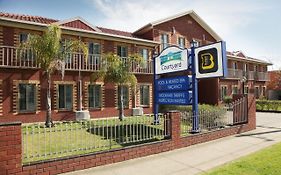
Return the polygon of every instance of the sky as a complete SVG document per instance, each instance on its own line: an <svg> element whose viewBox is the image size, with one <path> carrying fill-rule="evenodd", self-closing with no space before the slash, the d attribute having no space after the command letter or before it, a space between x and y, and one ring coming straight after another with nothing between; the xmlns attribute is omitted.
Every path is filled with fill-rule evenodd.
<svg viewBox="0 0 281 175"><path fill-rule="evenodd" d="M281 0L275 0L207 0L139 0L0 0L0 11L20 14L24 14L40 16L62 20L79 16L89 22L93 25L132 32L145 25L150 22L190 10L194 10L222 39L226 41L228 51L241 51L249 56L268 61L274 64L268 68L271 70L281 69Z"/></svg>

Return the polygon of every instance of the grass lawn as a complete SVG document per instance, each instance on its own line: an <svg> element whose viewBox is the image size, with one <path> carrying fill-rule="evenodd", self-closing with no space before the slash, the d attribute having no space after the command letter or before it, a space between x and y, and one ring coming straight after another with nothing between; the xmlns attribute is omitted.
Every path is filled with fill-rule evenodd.
<svg viewBox="0 0 281 175"><path fill-rule="evenodd" d="M245 157L226 165L217 168L205 174L212 175L280 175L281 173L281 143L279 143L270 147L269 147Z"/></svg>
<svg viewBox="0 0 281 175"><path fill-rule="evenodd" d="M153 117L149 116L142 116L140 117L127 117L122 121L116 118L111 118L88 121L89 122L69 122L59 123L51 128L44 127L44 124L40 124L24 125L22 129L23 137L23 151L24 155L23 160L24 164L31 162L73 155L77 155L111 149L124 147L136 144L160 140L164 138L164 123L163 118L160 118L160 125L152 125Z"/></svg>

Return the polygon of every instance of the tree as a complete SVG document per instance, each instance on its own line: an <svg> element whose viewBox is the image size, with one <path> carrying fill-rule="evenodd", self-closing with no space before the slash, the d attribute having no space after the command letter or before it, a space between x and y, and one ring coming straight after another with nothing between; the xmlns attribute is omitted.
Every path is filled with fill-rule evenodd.
<svg viewBox="0 0 281 175"><path fill-rule="evenodd" d="M118 93L118 102L120 98L119 114L119 118L121 122L124 118L124 96L123 92L124 90L124 86L129 85L133 88L130 89L134 90L137 82L137 78L136 77L132 72L134 72L134 69L138 69L141 65L143 61L143 60L141 56L137 54L132 55L127 58L122 58L112 53L108 53L102 56L101 69L98 73L93 73L91 79L94 80L100 79L104 81L106 83L113 83L117 84L120 88L120 93Z"/></svg>
<svg viewBox="0 0 281 175"><path fill-rule="evenodd" d="M61 42L61 28L57 25L50 25L46 31L44 31L43 35L29 35L27 41L23 43L20 47L20 53L22 54L25 50L30 49L32 53L36 59L37 63L41 68L43 72L46 76L47 82L47 89L46 98L47 102L46 121L45 123L46 127L51 127L53 124L51 114L51 96L50 92L51 82L51 76L56 70L61 72L62 78L63 80L65 69L65 61L67 58L67 54L68 54L74 51L82 51L85 57L87 57L88 51L86 45L79 40L75 41L69 41Z"/></svg>
<svg viewBox="0 0 281 175"><path fill-rule="evenodd" d="M271 77L269 77L270 79L268 83L267 81L267 88L271 90L281 90L281 68L280 70L272 71L271 72L269 75Z"/></svg>

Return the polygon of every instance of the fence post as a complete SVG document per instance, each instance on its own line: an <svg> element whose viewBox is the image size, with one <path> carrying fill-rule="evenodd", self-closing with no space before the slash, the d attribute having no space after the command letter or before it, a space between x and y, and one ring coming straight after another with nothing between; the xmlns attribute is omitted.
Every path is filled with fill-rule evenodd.
<svg viewBox="0 0 281 175"><path fill-rule="evenodd" d="M248 100L247 98L248 102L248 129L251 130L256 129L256 99L254 94L248 94Z"/></svg>
<svg viewBox="0 0 281 175"><path fill-rule="evenodd" d="M15 174L22 171L22 146L21 127L21 123L19 122L16 122L12 123L0 123L0 174L2 175Z"/></svg>
<svg viewBox="0 0 281 175"><path fill-rule="evenodd" d="M180 137L180 132L181 134L180 129L181 129L180 124L180 118L181 116L179 111L169 111L167 114L168 120L166 128L168 133L167 133L170 137L172 141L173 143L174 141L174 143L179 141Z"/></svg>

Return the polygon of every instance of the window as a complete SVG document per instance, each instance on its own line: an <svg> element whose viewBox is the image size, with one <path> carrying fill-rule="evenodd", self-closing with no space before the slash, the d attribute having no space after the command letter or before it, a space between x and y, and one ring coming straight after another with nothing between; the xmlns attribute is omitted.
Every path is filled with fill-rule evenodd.
<svg viewBox="0 0 281 175"><path fill-rule="evenodd" d="M36 107L36 85L34 84L19 84L19 111L22 112L35 112L36 108L35 105Z"/></svg>
<svg viewBox="0 0 281 175"><path fill-rule="evenodd" d="M73 57L73 53L69 50L69 47L72 41L71 39L62 39L60 43L61 44L60 48L61 46L61 51L65 52L65 61L67 64L71 64L73 62L72 57Z"/></svg>
<svg viewBox="0 0 281 175"><path fill-rule="evenodd" d="M262 96L265 97L266 97L266 87L264 85L262 88Z"/></svg>
<svg viewBox="0 0 281 175"><path fill-rule="evenodd" d="M169 38L168 34L161 34L161 44L162 50L168 47L169 39Z"/></svg>
<svg viewBox="0 0 281 175"><path fill-rule="evenodd" d="M89 64L99 64L100 62L101 47L99 43L95 43L91 42L88 44L89 60Z"/></svg>
<svg viewBox="0 0 281 175"><path fill-rule="evenodd" d="M221 86L221 100L223 100L226 95L227 97L227 86Z"/></svg>
<svg viewBox="0 0 281 175"><path fill-rule="evenodd" d="M257 72L258 70L258 66L256 65L254 65L254 72Z"/></svg>
<svg viewBox="0 0 281 175"><path fill-rule="evenodd" d="M73 85L58 85L58 95L59 99L58 97L59 103L59 109L70 110L72 109L73 105L72 106L73 96Z"/></svg>
<svg viewBox="0 0 281 175"><path fill-rule="evenodd" d="M181 48L185 48L185 38L183 37L179 37L178 40L178 46Z"/></svg>
<svg viewBox="0 0 281 175"><path fill-rule="evenodd" d="M28 34L26 33L20 33L19 35L19 39L20 43L26 42L28 38Z"/></svg>
<svg viewBox="0 0 281 175"><path fill-rule="evenodd" d="M120 96L121 92L121 88L123 92L123 100L124 108L128 108L129 106L129 87L127 86L122 86L122 89L121 86L118 86L118 106L120 109L121 105L120 107L121 101L121 94Z"/></svg>
<svg viewBox="0 0 281 175"><path fill-rule="evenodd" d="M237 62L233 62L233 69L236 69L234 70L238 69L237 64Z"/></svg>
<svg viewBox="0 0 281 175"><path fill-rule="evenodd" d="M249 87L248 86L244 86L244 94L248 94L249 92Z"/></svg>
<svg viewBox="0 0 281 175"><path fill-rule="evenodd" d="M88 96L89 108L101 108L101 85L89 85L88 88Z"/></svg>
<svg viewBox="0 0 281 175"><path fill-rule="evenodd" d="M150 90L149 85L141 85L140 88L140 105L145 106L149 106L150 102Z"/></svg>
<svg viewBox="0 0 281 175"><path fill-rule="evenodd" d="M140 53L143 59L144 63L145 64L141 67L146 68L147 68L148 61L147 63L149 55L148 54L148 49L142 48L144 49L140 49Z"/></svg>
<svg viewBox="0 0 281 175"><path fill-rule="evenodd" d="M121 58L125 58L128 57L128 47L124 46L117 46L117 55L121 57Z"/></svg>
<svg viewBox="0 0 281 175"><path fill-rule="evenodd" d="M232 85L232 94L238 94L238 88L235 84L233 87Z"/></svg>
<svg viewBox="0 0 281 175"><path fill-rule="evenodd" d="M260 94L259 87L257 86L255 86L255 90L254 91L256 99L257 98L259 98Z"/></svg>

